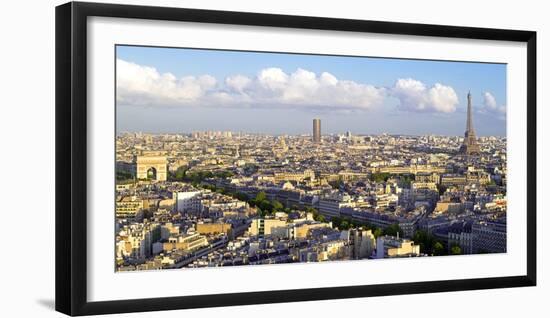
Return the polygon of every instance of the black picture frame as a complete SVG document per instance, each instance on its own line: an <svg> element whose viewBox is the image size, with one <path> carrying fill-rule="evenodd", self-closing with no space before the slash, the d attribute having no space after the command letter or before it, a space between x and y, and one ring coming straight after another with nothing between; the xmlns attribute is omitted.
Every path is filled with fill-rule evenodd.
<svg viewBox="0 0 550 318"><path fill-rule="evenodd" d="M354 20L318 17L279 15L191 9L95 3L70 2L56 7L56 169L56 287L55 304L56 310L69 315L84 315L254 304L408 294L472 290L536 285L536 32L524 31L420 24ZM87 302L87 223L86 218L87 196L87 83L87 18L92 16L157 20L180 21L324 30L331 30L372 33L524 42L527 46L527 190L527 259L527 275L519 276L357 286L238 293L91 302Z"/></svg>

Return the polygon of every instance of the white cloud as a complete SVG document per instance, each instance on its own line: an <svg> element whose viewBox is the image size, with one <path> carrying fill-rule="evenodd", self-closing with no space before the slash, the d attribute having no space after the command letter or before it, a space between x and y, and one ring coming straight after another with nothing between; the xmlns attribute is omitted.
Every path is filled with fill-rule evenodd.
<svg viewBox="0 0 550 318"><path fill-rule="evenodd" d="M328 72L324 72L319 75L313 72L300 68L289 74L285 73L282 69L273 67L260 70L255 78L242 75L233 75L225 78L223 82L218 83L215 78L209 75L183 77L179 79L170 73L161 74L155 68L144 66L118 59L117 64L117 102L128 105L157 105L190 106L263 107L277 108L288 107L303 109L319 109L348 111L369 109L383 103L386 93L386 89L346 80L340 80Z"/></svg>
<svg viewBox="0 0 550 318"><path fill-rule="evenodd" d="M206 95L207 91L216 86L216 79L209 75L203 75L198 77L188 76L179 79L170 73L159 73L155 68L144 66L118 59L117 60L117 101L125 104L146 105L185 104L196 100Z"/></svg>
<svg viewBox="0 0 550 318"><path fill-rule="evenodd" d="M161 73L154 68L117 59L117 101L122 104L131 105L197 107L243 107L307 109L345 112L359 110L367 110L382 105L386 98L390 96L397 98L399 102L396 108L406 111L451 113L455 111L458 104L458 98L453 88L437 83L430 87L420 81L410 78L397 80L393 87L386 88L338 78L331 73L325 72L319 74L300 68L291 73L287 73L280 68L272 67L260 70L256 76L251 77L238 74L229 76L219 82L211 75L189 76L178 78L170 73Z"/></svg>
<svg viewBox="0 0 550 318"><path fill-rule="evenodd" d="M242 93L247 86L251 83L251 81L248 77L241 75L234 75L236 76L231 76L226 78L225 81L226 86L231 89L235 91L235 92Z"/></svg>
<svg viewBox="0 0 550 318"><path fill-rule="evenodd" d="M338 79L333 75L327 72L323 72L320 77L320 82L325 85L335 85L338 83Z"/></svg>
<svg viewBox="0 0 550 318"><path fill-rule="evenodd" d="M506 111L506 107L505 105L501 105L499 106L493 94L489 92L484 92L483 95L483 106L479 111L482 113L499 116L500 120L505 118Z"/></svg>
<svg viewBox="0 0 550 318"><path fill-rule="evenodd" d="M268 68L260 71L257 80L260 85L266 89L274 91L278 91L283 90L288 83L289 78L288 75L279 68Z"/></svg>
<svg viewBox="0 0 550 318"><path fill-rule="evenodd" d="M483 97L484 102L484 106L489 109L495 110L497 107L497 103L495 97L489 92L484 92Z"/></svg>
<svg viewBox="0 0 550 318"><path fill-rule="evenodd" d="M429 88L423 83L414 79L408 78L406 79L398 79L391 89L391 95L395 97L399 100L398 108L406 111L429 112L437 112L450 113L455 111L458 104L458 98L456 93L452 87L437 83Z"/></svg>

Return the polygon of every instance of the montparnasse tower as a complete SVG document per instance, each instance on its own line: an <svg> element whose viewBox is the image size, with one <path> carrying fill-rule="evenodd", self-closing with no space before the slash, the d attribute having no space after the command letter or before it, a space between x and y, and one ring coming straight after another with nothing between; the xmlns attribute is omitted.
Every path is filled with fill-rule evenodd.
<svg viewBox="0 0 550 318"><path fill-rule="evenodd" d="M464 136L464 141L460 148L459 153L467 155L467 156L478 155L480 154L480 151L473 125L472 101L472 97L469 91L467 96L468 100L467 115L466 130Z"/></svg>

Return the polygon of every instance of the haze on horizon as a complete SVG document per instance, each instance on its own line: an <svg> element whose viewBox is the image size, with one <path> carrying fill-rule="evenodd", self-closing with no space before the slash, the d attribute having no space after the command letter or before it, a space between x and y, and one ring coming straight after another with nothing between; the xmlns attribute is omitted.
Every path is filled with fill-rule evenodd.
<svg viewBox="0 0 550 318"><path fill-rule="evenodd" d="M506 65L502 64L315 55L123 46L117 46L116 113L117 133L126 131L156 133L188 133L195 131L213 130L281 135L311 134L312 118L321 118L323 135L350 132L361 135L386 133L408 135L463 135L466 122L466 94L471 91L473 98L474 126L478 136L506 136Z"/></svg>

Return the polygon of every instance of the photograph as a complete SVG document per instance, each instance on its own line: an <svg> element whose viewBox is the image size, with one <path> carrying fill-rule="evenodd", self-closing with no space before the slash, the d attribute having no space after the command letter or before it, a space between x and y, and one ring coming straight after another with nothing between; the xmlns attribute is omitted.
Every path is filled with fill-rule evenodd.
<svg viewBox="0 0 550 318"><path fill-rule="evenodd" d="M215 271L215 267L255 265L356 261L376 262L380 259L430 257L472 257L476 254L507 253L507 63L396 58L389 56L351 56L288 52L274 52L147 46L116 44L115 49L115 161L113 219L115 228L114 265L115 272L204 268Z"/></svg>
<svg viewBox="0 0 550 318"><path fill-rule="evenodd" d="M545 180L550 180L550 141L550 90L543 89L550 80L550 25L543 1L489 2L466 0L458 2L364 1L230 1L214 0L160 1L33 0L7 2L2 19L2 73L3 199L2 230L4 245L0 282L5 300L0 307L0 317L59 317L167 318L184 316L234 318L381 316L386 317L463 318L465 312L483 317L545 316L550 288L549 266L540 266L548 257L550 216L545 211Z"/></svg>

